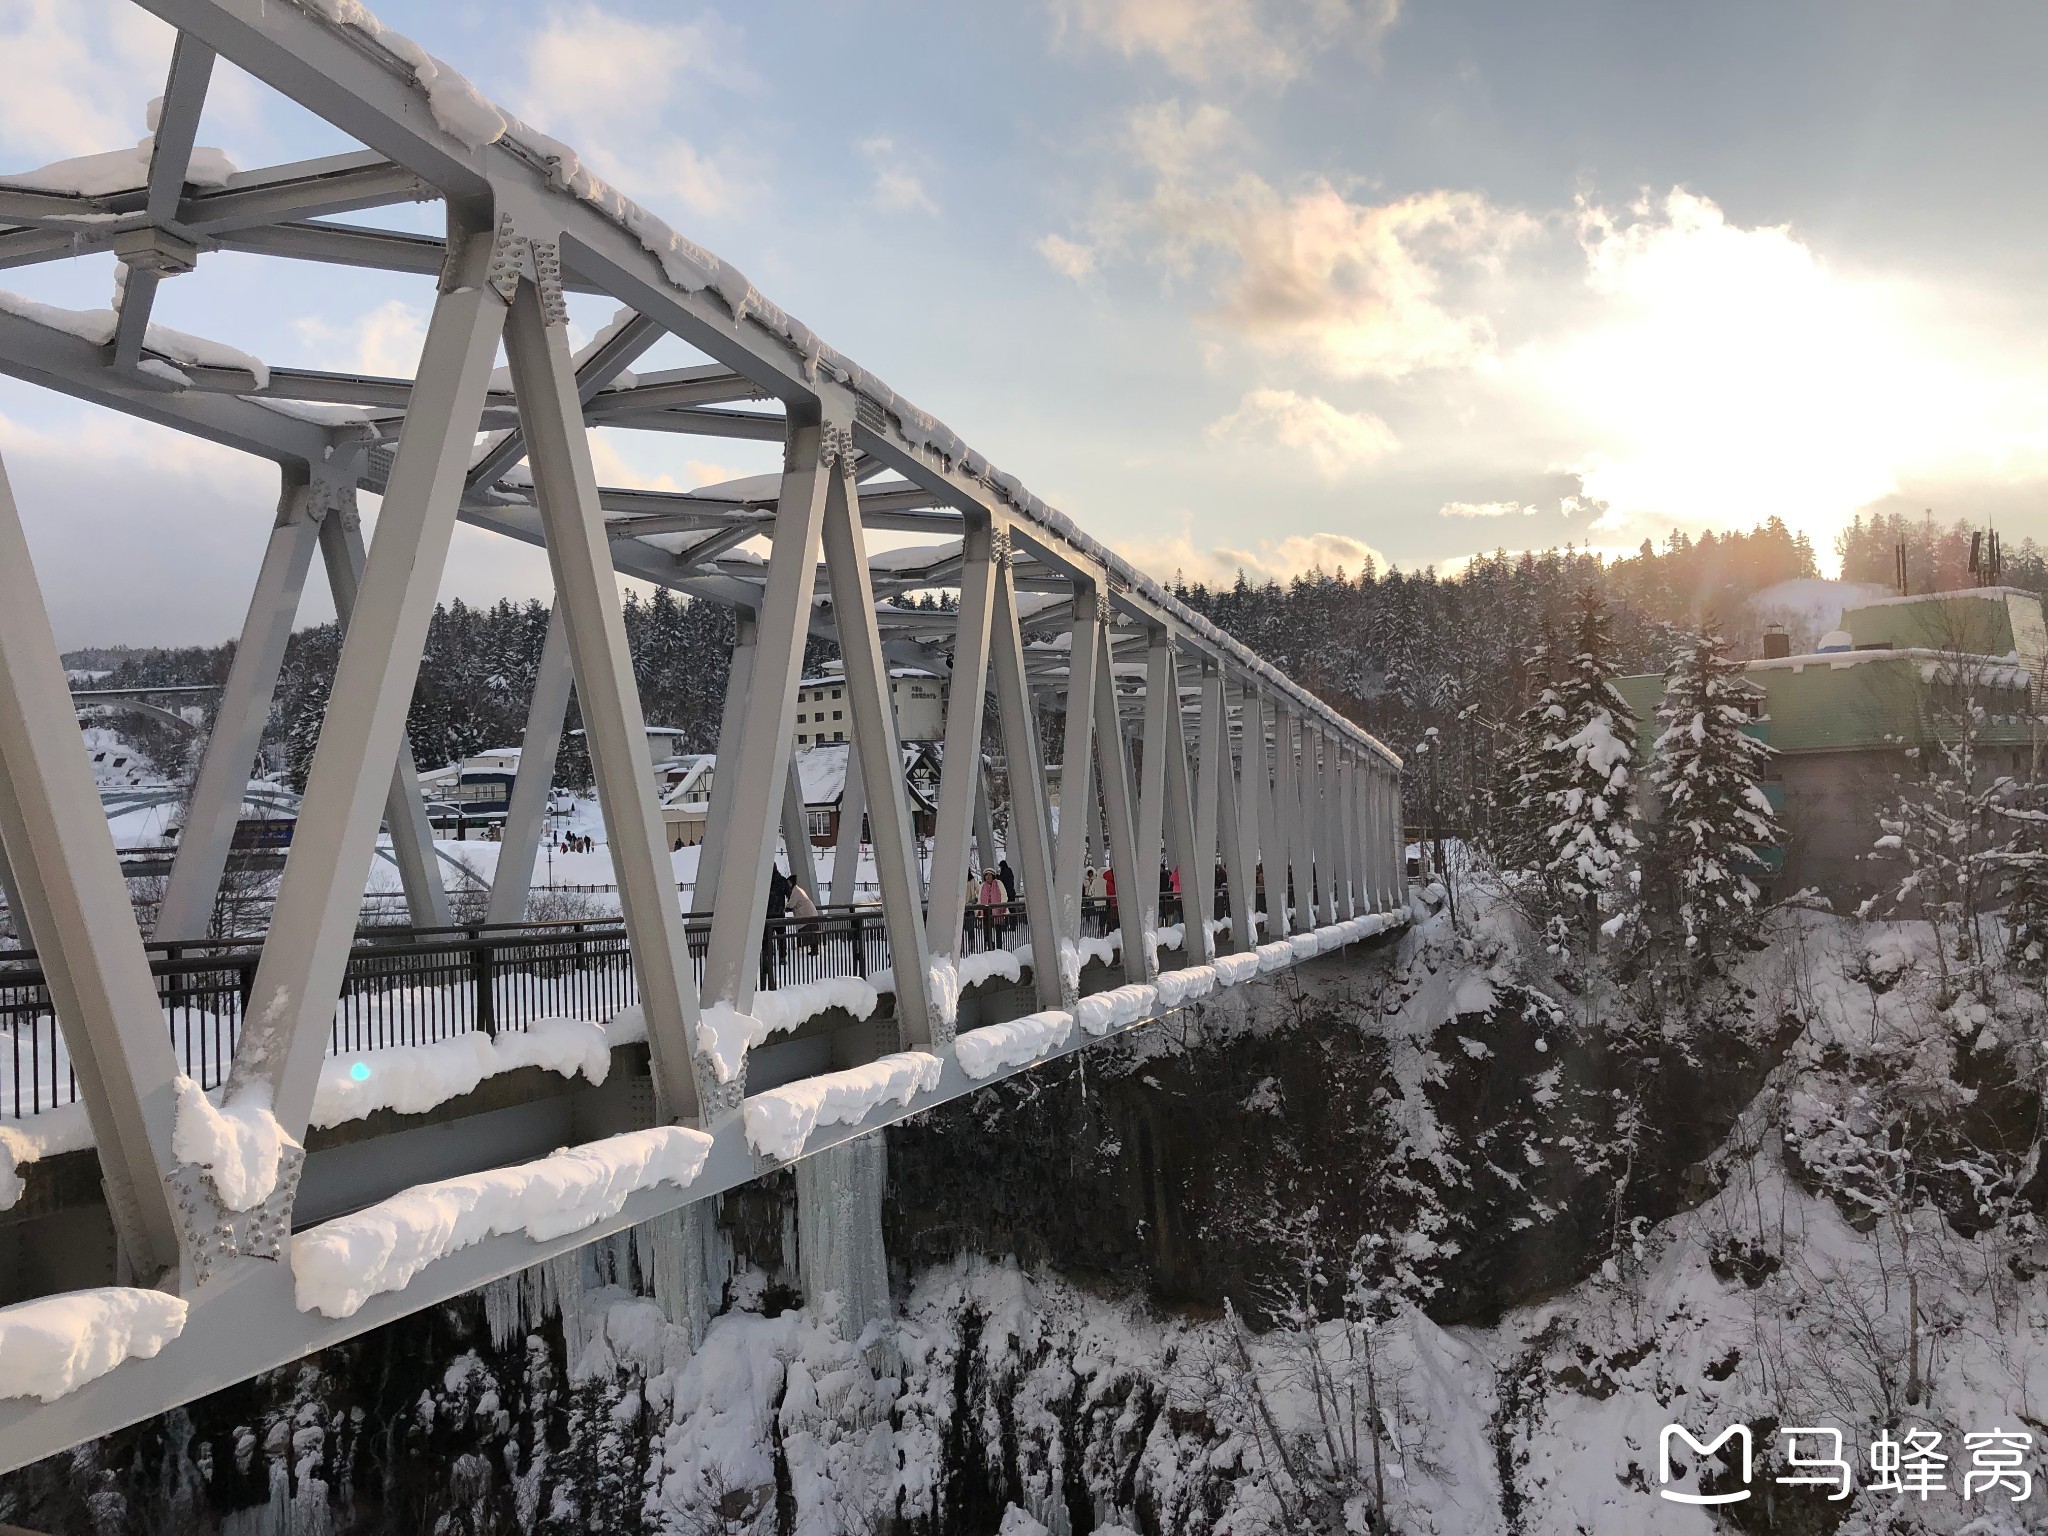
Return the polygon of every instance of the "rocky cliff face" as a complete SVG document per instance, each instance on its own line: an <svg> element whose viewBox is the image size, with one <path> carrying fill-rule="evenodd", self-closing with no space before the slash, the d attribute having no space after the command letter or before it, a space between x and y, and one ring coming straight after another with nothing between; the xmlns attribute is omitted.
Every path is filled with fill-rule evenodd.
<svg viewBox="0 0 2048 1536"><path fill-rule="evenodd" d="M984 1092L890 1132L887 1242L904 1307L896 1324L844 1345L801 1303L789 1177L769 1179L722 1203L711 1240L719 1316L708 1324L653 1298L652 1238L639 1233L412 1319L0 1482L0 1521L63 1532L991 1531L1011 1512L1054 1531L1261 1529L1256 1520L1342 1530L1373 1481L1380 1507L1395 1508L1375 1436L1370 1472L1355 1428L1367 1390L1410 1498L1459 1466L1499 1521L1516 1524L1534 1398L1608 1384L1645 1354L1497 1372L1452 1325L1495 1326L1509 1309L1613 1278L1656 1226L1713 1191L1705 1165L1800 1031L1777 991L1739 986L1682 1029L1610 1014L1530 985L1505 940L1456 935L1438 920L1366 959L1193 1010L1191 1018ZM1325 1404L1323 1387L1276 1409L1258 1383L1322 1358L1326 1339L1350 1395L1351 1441L1332 1431L1328 1473L1277 1475L1260 1422Z"/></svg>

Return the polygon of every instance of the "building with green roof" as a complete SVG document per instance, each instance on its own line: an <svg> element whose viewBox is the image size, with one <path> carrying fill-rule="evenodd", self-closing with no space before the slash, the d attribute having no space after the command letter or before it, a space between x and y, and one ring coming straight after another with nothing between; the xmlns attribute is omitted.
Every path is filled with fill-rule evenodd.
<svg viewBox="0 0 2048 1536"><path fill-rule="evenodd" d="M2032 776L2048 647L2041 600L2017 589L1991 588L1884 600L1844 610L1842 628L1825 637L1818 652L1800 656L1768 654L1746 664L1746 677L1759 691L1753 732L1775 748L1775 780L1764 785L1787 831L1786 847L1771 852L1783 891L1815 887L1842 907L1892 883L1873 855L1879 813L1897 797L1900 780L1921 777L1940 742L1953 739L1966 697L1987 713L1979 739L1984 773ZM1652 674L1617 678L1616 688L1641 722L1638 755L1646 763L1653 752L1664 678Z"/></svg>

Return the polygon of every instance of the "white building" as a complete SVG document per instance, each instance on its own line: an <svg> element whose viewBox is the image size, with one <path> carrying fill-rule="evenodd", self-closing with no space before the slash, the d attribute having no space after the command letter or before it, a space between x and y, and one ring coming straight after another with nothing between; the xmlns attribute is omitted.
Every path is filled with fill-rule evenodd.
<svg viewBox="0 0 2048 1536"><path fill-rule="evenodd" d="M798 682L795 709L796 744L799 748L844 742L852 740L852 713L847 701L842 662L828 662L821 673ZM937 742L944 738L946 694L944 682L930 671L900 666L890 671L890 690L899 742Z"/></svg>

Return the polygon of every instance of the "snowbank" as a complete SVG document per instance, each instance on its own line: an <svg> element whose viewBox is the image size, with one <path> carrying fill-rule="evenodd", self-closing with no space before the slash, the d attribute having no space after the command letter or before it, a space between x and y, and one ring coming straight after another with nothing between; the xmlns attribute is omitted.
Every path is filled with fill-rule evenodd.
<svg viewBox="0 0 2048 1536"><path fill-rule="evenodd" d="M700 1174L713 1144L710 1135L683 1127L659 1127L607 1138L517 1166L416 1186L366 1209L305 1231L293 1237L291 1257L298 1309L337 1318L351 1316L373 1295L401 1289L430 1262L492 1237L522 1231L536 1242L564 1236L617 1213L631 1194L665 1183L685 1188Z"/></svg>
<svg viewBox="0 0 2048 1536"><path fill-rule="evenodd" d="M868 1018L877 1006L880 990L878 978L836 977L755 994L752 1014L742 1014L729 1003L715 1003L702 1009L697 1034L698 1049L711 1061L719 1083L736 1079L747 1051L775 1033L792 1031L811 1018L833 1008L843 1009L859 1021Z"/></svg>
<svg viewBox="0 0 2048 1536"><path fill-rule="evenodd" d="M281 1156L286 1147L299 1148L299 1143L287 1134L272 1113L268 1084L250 1084L217 1107L195 1081L180 1074L176 1081L177 1104L172 1151L181 1162L207 1168L223 1203L231 1210L246 1211L262 1204L275 1190Z"/></svg>
<svg viewBox="0 0 2048 1536"><path fill-rule="evenodd" d="M1287 939L1280 939L1257 947L1254 953L1258 961L1258 971L1262 974L1271 973L1292 964L1296 956L1293 947Z"/></svg>
<svg viewBox="0 0 2048 1536"><path fill-rule="evenodd" d="M570 1078L580 1073L595 1085L605 1082L611 1061L611 1042L604 1027L580 1020L552 1017L492 1036L477 1031L421 1046L404 1046L328 1058L324 1063L311 1117L312 1125L323 1128L363 1118L382 1109L415 1115L474 1090L485 1079L526 1066L538 1066Z"/></svg>
<svg viewBox="0 0 2048 1536"><path fill-rule="evenodd" d="M1087 1035L1098 1037L1113 1028L1133 1023L1152 1014L1159 1007L1159 989L1150 985L1130 984L1080 998L1074 1018Z"/></svg>
<svg viewBox="0 0 2048 1536"><path fill-rule="evenodd" d="M820 1124L856 1124L888 1099L907 1106L916 1093L937 1088L943 1066L938 1057L921 1051L891 1054L861 1066L807 1079L749 1097L744 1103L744 1123L749 1144L757 1154L784 1163L801 1155L813 1130Z"/></svg>
<svg viewBox="0 0 2048 1536"><path fill-rule="evenodd" d="M1006 1022L987 1025L959 1034L954 1043L955 1054L967 1076L980 1081L1008 1068L1026 1065L1063 1044L1071 1032L1075 1016L1064 1011L1047 1010Z"/></svg>
<svg viewBox="0 0 2048 1536"><path fill-rule="evenodd" d="M1162 1008L1173 1009L1208 995L1215 990L1217 977L1214 966L1199 966L1163 973L1158 977L1157 986L1159 1003Z"/></svg>
<svg viewBox="0 0 2048 1536"><path fill-rule="evenodd" d="M1256 952L1220 955L1214 964L1218 985L1227 987L1239 985L1254 978L1260 970L1260 958Z"/></svg>
<svg viewBox="0 0 2048 1536"><path fill-rule="evenodd" d="M0 1308L0 1397L33 1397L48 1403L107 1373L130 1358L151 1358L182 1332L189 1308L184 1300L160 1291L122 1287L107 1287L57 1294Z"/></svg>

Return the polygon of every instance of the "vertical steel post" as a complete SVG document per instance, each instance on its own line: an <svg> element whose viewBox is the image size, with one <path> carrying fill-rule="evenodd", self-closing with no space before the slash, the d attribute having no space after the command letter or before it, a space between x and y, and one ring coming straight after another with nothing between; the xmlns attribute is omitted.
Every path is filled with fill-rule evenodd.
<svg viewBox="0 0 2048 1536"><path fill-rule="evenodd" d="M1200 891L1210 882L1192 878L1199 847L1190 778L1184 715L1179 694L1177 656L1168 648L1168 673L1173 689L1164 719L1165 773L1165 822L1171 867L1178 871L1181 892L1180 917L1183 930L1182 960L1186 966L1206 966L1214 957L1206 922L1208 907L1195 905Z"/></svg>
<svg viewBox="0 0 2048 1536"><path fill-rule="evenodd" d="M988 763L981 758L977 747L978 768L976 778L975 822L974 833L977 860L984 872L995 867L1003 851L995 836L993 810L993 789Z"/></svg>
<svg viewBox="0 0 2048 1536"><path fill-rule="evenodd" d="M410 744L402 729L382 808L411 921L415 927L444 927L451 921L447 898ZM357 509L355 483L328 477L322 465L314 470L313 495L327 506L320 520L320 548L345 643L367 562Z"/></svg>
<svg viewBox="0 0 2048 1536"><path fill-rule="evenodd" d="M866 815L867 801L859 754L851 749L842 793L836 834L829 904L837 908L853 904L856 894L862 823Z"/></svg>
<svg viewBox="0 0 2048 1536"><path fill-rule="evenodd" d="M789 875L793 885L802 886L815 901L819 892L797 752L793 750L783 773L783 792L780 803L779 824L781 839L789 864ZM849 758L854 751L849 744Z"/></svg>
<svg viewBox="0 0 2048 1536"><path fill-rule="evenodd" d="M1097 670L1096 653L1101 634L1096 585L1076 580L1073 589L1074 618L1070 628L1058 845L1055 867L1060 932L1064 941L1077 942L1081 934L1083 866L1092 808L1091 770L1093 759L1094 696Z"/></svg>
<svg viewBox="0 0 2048 1536"><path fill-rule="evenodd" d="M1262 740L1263 730L1256 694L1240 689L1240 767L1232 773L1227 715L1224 739L1224 831L1228 867L1233 949L1246 953L1256 948L1260 939L1255 926L1256 873L1258 856L1258 800L1254 744Z"/></svg>
<svg viewBox="0 0 2048 1536"><path fill-rule="evenodd" d="M346 636L235 1059L230 1096L270 1089L274 1114L289 1135L304 1135L369 868L381 801L388 799L408 708L460 502L466 469L505 315L505 301L486 281L493 236L451 207L447 260L410 400L407 422L384 493L377 535Z"/></svg>
<svg viewBox="0 0 2048 1536"><path fill-rule="evenodd" d="M156 939L196 940L207 937L252 767L258 752L317 537L305 466L286 465L277 512L215 719L183 817L176 853L153 931Z"/></svg>
<svg viewBox="0 0 2048 1536"><path fill-rule="evenodd" d="M701 1110L690 1067L698 1019L680 903L655 790L646 730L570 352L560 294L521 278L512 299L504 340L568 648L643 1009L658 1115L676 1121Z"/></svg>
<svg viewBox="0 0 2048 1536"><path fill-rule="evenodd" d="M1202 669L1197 763L1196 767L1193 872L1183 871L1184 906L1191 895L1205 922L1214 916L1218 854L1218 824L1228 779L1229 729L1222 672L1213 663L1205 660Z"/></svg>
<svg viewBox="0 0 2048 1536"><path fill-rule="evenodd" d="M1142 929L1155 940L1160 923L1159 902L1160 871L1164 867L1168 752L1166 742L1168 717L1178 712L1177 678L1171 646L1164 631L1155 628L1148 637L1146 685L1139 739L1137 835L1137 853L1142 879L1141 889L1131 893L1138 898Z"/></svg>
<svg viewBox="0 0 2048 1536"><path fill-rule="evenodd" d="M1248 719L1256 719L1256 729L1248 739L1246 768L1256 765L1253 781L1256 815L1255 823L1265 891L1266 919L1261 937L1269 941L1288 934L1284 912L1287 848L1279 817L1276 772L1280 714L1276 704L1270 708L1263 695L1254 690L1247 697Z"/></svg>
<svg viewBox="0 0 2048 1536"><path fill-rule="evenodd" d="M1335 806L1336 844L1340 886L1340 901L1337 916L1340 921L1348 921L1358 916L1357 853L1356 829L1353 814L1357 759L1348 743L1342 747L1337 769Z"/></svg>
<svg viewBox="0 0 2048 1536"><path fill-rule="evenodd" d="M1103 793L1110 867L1114 874L1123 967L1126 983L1151 983L1158 974L1156 949L1149 938L1142 895L1149 888L1156 894L1156 867L1148 868L1139 855L1130 775L1113 666L1113 639L1105 610L1099 610L1104 632L1097 650L1095 700L1097 778Z"/></svg>
<svg viewBox="0 0 2048 1536"><path fill-rule="evenodd" d="M177 1163L172 1151L179 1072L108 825L83 747L65 676L8 479L0 467L0 836L12 877L16 936L35 947L93 1129L111 1214L129 1266L145 1286L179 1265L180 1244L164 1176Z"/></svg>
<svg viewBox="0 0 2048 1536"><path fill-rule="evenodd" d="M1016 863L1025 891L1027 921L1032 935L1034 992L1042 1008L1073 1008L1075 988L1063 969L1053 883L1050 829L1039 745L1013 585L1010 552L1006 535L996 552L996 575L992 613L992 643L999 712L1010 788L1010 856Z"/></svg>
<svg viewBox="0 0 2048 1536"><path fill-rule="evenodd" d="M758 614L758 639L740 714L738 749L719 764L719 781L731 791L717 896L703 969L703 997L707 1006L724 1005L744 1015L751 1009L758 979L763 930L780 807L795 733L792 707L808 635L827 494L841 455L850 451L848 428L840 422L825 423L817 405L789 407L782 476L765 588ZM737 1112L745 1093L743 1068L706 1103L707 1124ZM700 1086L716 1077L708 1060L700 1059Z"/></svg>
<svg viewBox="0 0 2048 1536"><path fill-rule="evenodd" d="M948 1021L932 1017L929 952L908 790L894 714L890 671L879 634L851 452L841 454L827 493L822 540L853 728L850 755L858 754L863 781L871 787L869 817L883 912L889 936L896 984L895 1013L901 1044L923 1046L943 1042ZM957 927L957 913L941 913L939 921Z"/></svg>
<svg viewBox="0 0 2048 1536"><path fill-rule="evenodd" d="M704 838L699 846L690 909L692 915L705 916L715 910L727 836L737 784L739 752L759 635L758 615L753 609L735 609L735 637L723 710Z"/></svg>
<svg viewBox="0 0 2048 1536"><path fill-rule="evenodd" d="M1389 802L1389 817L1392 833L1391 859L1394 878L1393 906L1405 905L1407 897L1406 847L1401 778L1398 770L1390 768L1387 777L1387 791Z"/></svg>
<svg viewBox="0 0 2048 1536"><path fill-rule="evenodd" d="M982 748L995 576L992 529L985 519L970 513L963 530L963 554L957 629L948 694L944 749L929 890L927 932L933 956L958 962L964 944L963 913L974 893L968 889L970 835L981 837L979 861L987 861L990 849Z"/></svg>
<svg viewBox="0 0 2048 1536"><path fill-rule="evenodd" d="M559 600L552 606L537 666L518 767L509 799L499 856L492 883L486 921L495 924L519 923L525 919L533 872L546 826L546 817L574 676L563 604Z"/></svg>
<svg viewBox="0 0 2048 1536"><path fill-rule="evenodd" d="M1274 719L1275 737L1275 827L1279 842L1279 870L1268 870L1269 904L1275 924L1275 937L1302 932L1306 925L1302 922L1307 894L1299 824L1300 803L1296 757L1297 733L1292 707L1284 700L1276 700ZM1290 887L1297 900L1289 902Z"/></svg>

